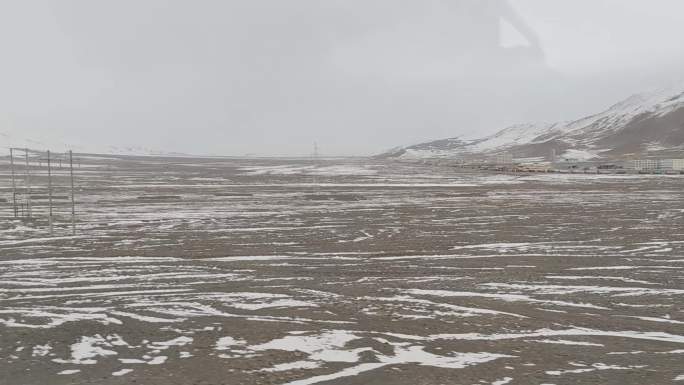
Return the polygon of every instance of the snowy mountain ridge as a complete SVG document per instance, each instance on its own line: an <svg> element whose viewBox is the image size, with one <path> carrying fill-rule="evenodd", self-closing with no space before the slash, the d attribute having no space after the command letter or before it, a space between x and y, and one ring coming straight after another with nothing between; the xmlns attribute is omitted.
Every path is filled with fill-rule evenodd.
<svg viewBox="0 0 684 385"><path fill-rule="evenodd" d="M392 150L384 155L389 157L410 158L452 158L493 155L498 153L511 152L517 157L548 157L552 150L557 152L559 156L585 158L646 154L656 152L684 150L684 85L631 96L600 113L572 121L553 123L530 123L514 125L481 139L467 140L459 138L440 140Z"/></svg>

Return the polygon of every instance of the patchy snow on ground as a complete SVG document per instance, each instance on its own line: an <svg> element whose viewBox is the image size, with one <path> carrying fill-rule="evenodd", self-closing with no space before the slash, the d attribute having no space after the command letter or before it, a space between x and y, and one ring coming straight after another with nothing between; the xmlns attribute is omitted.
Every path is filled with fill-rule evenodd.
<svg viewBox="0 0 684 385"><path fill-rule="evenodd" d="M220 381L235 383L315 384L330 381L378 380L447 383L472 375L474 383L508 385L536 375L540 384L570 379L588 383L634 379L667 384L679 372L672 369L684 346L684 315L681 310L684 242L679 239L684 204L680 177L545 175L515 176L459 172L406 165L375 164L365 167L374 173L352 172L357 162L320 163L315 184L306 161L213 161L197 165L186 159L174 165L142 160L132 166L84 169L76 237L59 217L55 237L48 236L44 222L11 220L0 226L0 328L4 343L0 350L0 372L22 373L22 383L45 383L39 372L73 382L112 376L158 385L154 379L183 370L199 380L218 382L209 368L222 367ZM139 200L138 196L179 196L172 201ZM351 199L315 199L311 197L355 197ZM0 180L0 191L10 191L8 184Z"/></svg>

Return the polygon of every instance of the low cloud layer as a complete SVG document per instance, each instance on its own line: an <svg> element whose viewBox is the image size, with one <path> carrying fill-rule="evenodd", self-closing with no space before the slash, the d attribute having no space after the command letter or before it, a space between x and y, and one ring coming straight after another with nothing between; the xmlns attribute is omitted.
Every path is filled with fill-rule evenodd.
<svg viewBox="0 0 684 385"><path fill-rule="evenodd" d="M310 153L315 140L326 154L372 154L391 147L429 139L462 135L482 135L519 121L562 120L593 112L631 93L680 80L684 61L684 4L677 0L582 0L572 1L522 0L327 0L182 1L178 0L105 0L17 1L0 4L0 44L4 53L0 65L0 131L36 138L58 138L75 145L141 146L161 150L205 154L300 155Z"/></svg>

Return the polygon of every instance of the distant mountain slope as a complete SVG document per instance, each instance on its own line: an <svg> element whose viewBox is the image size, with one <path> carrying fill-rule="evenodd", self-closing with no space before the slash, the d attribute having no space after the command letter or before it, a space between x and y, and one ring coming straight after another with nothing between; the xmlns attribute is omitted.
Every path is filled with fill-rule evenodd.
<svg viewBox="0 0 684 385"><path fill-rule="evenodd" d="M573 121L548 124L540 123L514 125L482 139L470 140L455 138L435 141L392 150L383 156L394 158L461 158L491 156L506 152L513 154L517 158L539 157L550 158L553 150L559 157L579 159L602 158L618 158L627 156L674 155L684 157L684 86L633 96L598 114Z"/></svg>

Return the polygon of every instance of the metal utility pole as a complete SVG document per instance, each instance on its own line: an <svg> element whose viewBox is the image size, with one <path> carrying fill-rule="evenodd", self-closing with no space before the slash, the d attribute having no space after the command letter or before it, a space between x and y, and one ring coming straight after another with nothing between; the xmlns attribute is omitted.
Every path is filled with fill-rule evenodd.
<svg viewBox="0 0 684 385"><path fill-rule="evenodd" d="M27 212L28 218L32 218L31 199L31 193L30 176L30 172L29 153L28 149L25 149L25 160L26 166L25 179L27 195Z"/></svg>
<svg viewBox="0 0 684 385"><path fill-rule="evenodd" d="M319 188L317 175L316 174L318 166L318 159L319 153L318 146L317 142L314 142L314 154L313 152L314 162L313 178L314 189L314 193L319 193Z"/></svg>
<svg viewBox="0 0 684 385"><path fill-rule="evenodd" d="M50 152L48 149L47 154L48 179L48 185L49 207L49 231L51 236L54 234L53 229L53 217L52 194L52 182L51 167Z"/></svg>
<svg viewBox="0 0 684 385"><path fill-rule="evenodd" d="M11 173L12 185L13 205L13 209L14 217L17 218L18 216L17 200L16 199L17 196L16 189L15 174L14 163L13 148L10 148L10 155Z"/></svg>
<svg viewBox="0 0 684 385"><path fill-rule="evenodd" d="M70 175L71 185L71 198L72 210L71 214L72 218L71 217L72 223L72 235L76 235L75 214L75 194L74 183L73 160L73 153L70 149L69 154Z"/></svg>

